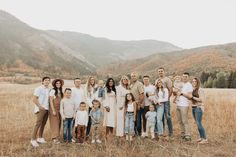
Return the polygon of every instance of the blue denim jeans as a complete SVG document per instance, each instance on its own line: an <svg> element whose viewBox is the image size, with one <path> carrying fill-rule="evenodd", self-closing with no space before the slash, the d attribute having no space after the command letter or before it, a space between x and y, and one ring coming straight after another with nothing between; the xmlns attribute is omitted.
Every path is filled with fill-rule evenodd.
<svg viewBox="0 0 236 157"><path fill-rule="evenodd" d="M163 135L163 120L162 122L164 111L164 104L160 105L157 105L157 122L156 120L157 126L156 124L157 128L157 131L158 135Z"/></svg>
<svg viewBox="0 0 236 157"><path fill-rule="evenodd" d="M129 113L127 112L125 116L125 134L135 135L134 134L134 113Z"/></svg>
<svg viewBox="0 0 236 157"><path fill-rule="evenodd" d="M71 142L72 140L72 134L73 122L73 118L65 118L65 120L63 122L63 137L64 141L66 141Z"/></svg>
<svg viewBox="0 0 236 157"><path fill-rule="evenodd" d="M173 128L171 115L170 110L170 101L166 101L168 102L164 102L164 107L163 122L163 130L165 127L165 118L167 121L168 131L168 135L171 136L173 135Z"/></svg>
<svg viewBox="0 0 236 157"><path fill-rule="evenodd" d="M137 111L137 115L136 126L137 131L135 130L137 135L141 135L142 127L142 115L144 111L144 108L140 108L140 109L141 110Z"/></svg>
<svg viewBox="0 0 236 157"><path fill-rule="evenodd" d="M203 113L201 108L199 107L195 107L197 108L192 108L192 113L197 125L200 136L201 137L199 138L206 139L206 135L205 130L202 124L202 117Z"/></svg>
<svg viewBox="0 0 236 157"><path fill-rule="evenodd" d="M88 119L88 123L86 129L86 136L89 136L90 134L91 127L92 123L91 116L89 116ZM92 108L90 107L89 106L88 114L89 114Z"/></svg>

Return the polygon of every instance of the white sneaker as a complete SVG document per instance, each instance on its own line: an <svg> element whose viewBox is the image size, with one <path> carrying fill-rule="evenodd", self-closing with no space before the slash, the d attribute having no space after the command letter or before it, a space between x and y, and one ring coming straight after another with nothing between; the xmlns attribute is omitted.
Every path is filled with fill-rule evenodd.
<svg viewBox="0 0 236 157"><path fill-rule="evenodd" d="M39 147L39 145L36 140L31 140L30 142L33 147Z"/></svg>
<svg viewBox="0 0 236 157"><path fill-rule="evenodd" d="M126 136L126 140L128 141L129 140L129 136L127 134Z"/></svg>
<svg viewBox="0 0 236 157"><path fill-rule="evenodd" d="M44 138L39 138L38 137L37 142L43 144L47 143Z"/></svg>
<svg viewBox="0 0 236 157"><path fill-rule="evenodd" d="M147 133L145 132L143 132L142 135L143 138L147 137Z"/></svg>
<svg viewBox="0 0 236 157"><path fill-rule="evenodd" d="M97 139L96 142L97 143L101 144L102 143L101 140Z"/></svg>
<svg viewBox="0 0 236 157"><path fill-rule="evenodd" d="M60 141L56 139L53 139L53 143L56 144L60 144Z"/></svg>
<svg viewBox="0 0 236 157"><path fill-rule="evenodd" d="M72 137L72 142L75 143L76 142Z"/></svg>
<svg viewBox="0 0 236 157"><path fill-rule="evenodd" d="M91 142L92 144L95 143L95 140L92 140Z"/></svg>

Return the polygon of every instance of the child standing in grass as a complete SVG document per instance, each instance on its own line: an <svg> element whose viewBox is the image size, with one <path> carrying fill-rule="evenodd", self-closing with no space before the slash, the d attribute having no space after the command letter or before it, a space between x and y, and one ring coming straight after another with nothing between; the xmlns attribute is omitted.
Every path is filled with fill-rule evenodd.
<svg viewBox="0 0 236 157"><path fill-rule="evenodd" d="M100 141L99 136L101 127L102 113L101 108L100 110L101 104L98 100L93 100L92 102L93 106L91 111L90 112L89 116L91 117L92 123L92 142L90 143L101 143L101 139Z"/></svg>
<svg viewBox="0 0 236 157"><path fill-rule="evenodd" d="M86 135L86 129L88 122L88 114L86 110L86 104L85 102L81 102L79 108L79 109L76 113L75 123L76 133L77 142L82 144L84 142Z"/></svg>
<svg viewBox="0 0 236 157"><path fill-rule="evenodd" d="M136 103L134 97L132 93L128 93L127 95L126 93L125 102L125 130L126 138L127 142L128 140L132 141L132 136L133 136L135 132L134 131L134 124L136 116Z"/></svg>
<svg viewBox="0 0 236 157"><path fill-rule="evenodd" d="M67 142L71 143L72 141L72 132L73 122L75 115L75 103L71 97L71 92L73 91L69 88L66 88L64 93L64 97L61 102L60 105L60 113L62 117L63 121L63 138L65 142Z"/></svg>
<svg viewBox="0 0 236 157"><path fill-rule="evenodd" d="M149 104L149 110L145 115L146 120L147 118L147 123L146 127L147 135L148 135L150 131L151 134L151 139L154 139L155 137L154 132L156 121L157 116L157 112L155 111L155 107L152 103L150 106Z"/></svg>

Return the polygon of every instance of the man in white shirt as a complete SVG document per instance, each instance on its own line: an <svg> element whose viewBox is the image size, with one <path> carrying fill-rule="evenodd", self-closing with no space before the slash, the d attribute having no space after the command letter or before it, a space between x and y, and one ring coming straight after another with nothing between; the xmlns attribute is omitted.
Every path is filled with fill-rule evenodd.
<svg viewBox="0 0 236 157"><path fill-rule="evenodd" d="M190 141L191 139L189 127L188 120L188 113L190 102L190 100L192 97L193 88L190 82L189 81L189 73L185 72L182 77L182 80L184 84L182 89L180 90L182 91L174 94L181 95L176 103L177 107L177 117L180 125L182 138L186 141Z"/></svg>
<svg viewBox="0 0 236 157"><path fill-rule="evenodd" d="M43 134L44 128L46 124L48 118L49 102L49 90L50 78L48 77L43 77L42 80L42 85L36 88L34 92L33 103L35 104L35 108L34 111L37 118L36 123L34 127L31 139L31 143L33 147L37 147L40 145L37 143L46 143L45 139L43 138ZM36 141L36 137L39 130L39 137Z"/></svg>
<svg viewBox="0 0 236 157"><path fill-rule="evenodd" d="M76 111L79 110L80 103L83 102L84 102L84 91L82 87L81 86L81 80L80 78L76 78L75 77L74 82L75 87L72 88L72 98L76 105Z"/></svg>
<svg viewBox="0 0 236 157"><path fill-rule="evenodd" d="M143 130L142 137L147 137L146 128L146 120L145 115L149 110L149 105L153 104L152 103L148 98L148 95L152 95L156 93L155 92L156 89L154 85L150 84L150 77L148 75L144 75L146 76L143 76L144 90L144 107L142 113L143 126Z"/></svg>

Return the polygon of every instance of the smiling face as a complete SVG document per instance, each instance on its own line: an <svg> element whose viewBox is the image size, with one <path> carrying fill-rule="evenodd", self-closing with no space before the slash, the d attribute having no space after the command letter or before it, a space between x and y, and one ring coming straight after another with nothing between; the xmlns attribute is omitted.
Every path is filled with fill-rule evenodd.
<svg viewBox="0 0 236 157"><path fill-rule="evenodd" d="M189 79L189 75L185 74L183 74L182 77L183 82L186 83L187 83Z"/></svg>
<svg viewBox="0 0 236 157"><path fill-rule="evenodd" d="M149 85L150 84L150 80L149 77L144 77L143 79L144 85Z"/></svg>
<svg viewBox="0 0 236 157"><path fill-rule="evenodd" d="M126 98L128 101L132 100L132 98L131 94L127 94Z"/></svg>
<svg viewBox="0 0 236 157"><path fill-rule="evenodd" d="M42 84L47 87L48 87L50 83L50 79L48 78L47 78L43 80Z"/></svg>
<svg viewBox="0 0 236 157"><path fill-rule="evenodd" d="M95 109L99 108L100 105L99 102L95 102L94 101L93 106Z"/></svg>
<svg viewBox="0 0 236 157"><path fill-rule="evenodd" d="M61 87L61 83L62 82L58 81L56 83L56 88L60 88Z"/></svg>
<svg viewBox="0 0 236 157"><path fill-rule="evenodd" d="M128 85L128 79L124 78L123 80L122 78L122 84L124 85Z"/></svg>
<svg viewBox="0 0 236 157"><path fill-rule="evenodd" d="M150 105L149 108L150 111L154 111L155 109L154 105Z"/></svg>
<svg viewBox="0 0 236 157"><path fill-rule="evenodd" d="M131 80L132 82L136 82L138 78L138 77L137 73L133 72L132 74L131 72Z"/></svg>
<svg viewBox="0 0 236 157"><path fill-rule="evenodd" d="M113 80L109 80L109 87L112 87L114 84Z"/></svg>
<svg viewBox="0 0 236 157"><path fill-rule="evenodd" d="M91 77L90 80L89 84L90 82L90 85L94 86L95 84L95 78Z"/></svg>
<svg viewBox="0 0 236 157"><path fill-rule="evenodd" d="M163 86L163 82L160 80L158 80L156 84L157 89L158 88L162 88Z"/></svg>
<svg viewBox="0 0 236 157"><path fill-rule="evenodd" d="M79 88L81 84L81 80L79 79L75 79L74 82L75 87L78 88Z"/></svg>
<svg viewBox="0 0 236 157"><path fill-rule="evenodd" d="M86 109L86 104L85 103L81 103L80 106L80 111L85 111Z"/></svg>
<svg viewBox="0 0 236 157"><path fill-rule="evenodd" d="M71 96L72 91L70 90L66 90L64 94L66 98L70 98Z"/></svg>
<svg viewBox="0 0 236 157"><path fill-rule="evenodd" d="M165 76L165 72L164 69L160 68L159 70L158 68L158 74L160 78L163 78Z"/></svg>

